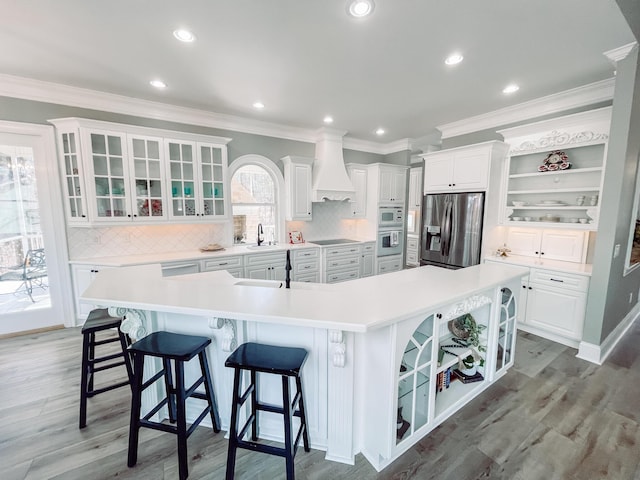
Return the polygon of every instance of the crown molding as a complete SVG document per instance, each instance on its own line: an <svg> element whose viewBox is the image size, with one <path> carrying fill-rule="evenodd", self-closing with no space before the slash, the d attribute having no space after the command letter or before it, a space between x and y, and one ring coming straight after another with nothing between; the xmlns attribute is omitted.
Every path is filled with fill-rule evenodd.
<svg viewBox="0 0 640 480"><path fill-rule="evenodd" d="M638 46L637 42L633 42L623 46L604 52L604 55L615 65L619 61L627 57L630 52Z"/></svg>
<svg viewBox="0 0 640 480"><path fill-rule="evenodd" d="M442 133L442 138L448 138L489 129L538 117L611 100L614 92L615 79L611 78L547 96L480 115L442 125L437 127Z"/></svg>
<svg viewBox="0 0 640 480"><path fill-rule="evenodd" d="M402 139L385 144L352 138L344 138L343 143L343 147L347 149L382 155L385 155L411 149L412 140L408 138Z"/></svg>

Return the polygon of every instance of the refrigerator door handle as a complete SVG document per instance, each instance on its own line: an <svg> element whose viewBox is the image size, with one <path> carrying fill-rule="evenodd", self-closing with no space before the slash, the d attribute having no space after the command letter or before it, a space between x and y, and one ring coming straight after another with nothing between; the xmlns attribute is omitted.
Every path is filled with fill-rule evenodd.
<svg viewBox="0 0 640 480"><path fill-rule="evenodd" d="M452 202L447 202L444 212L442 226L443 224L442 243L442 255L447 256L449 255L451 235L451 229L452 227L451 222L452 206Z"/></svg>

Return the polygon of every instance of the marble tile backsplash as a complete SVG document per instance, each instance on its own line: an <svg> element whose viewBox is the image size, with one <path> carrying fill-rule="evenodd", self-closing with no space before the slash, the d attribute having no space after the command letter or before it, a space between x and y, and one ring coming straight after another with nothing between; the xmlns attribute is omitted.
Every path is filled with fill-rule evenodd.
<svg viewBox="0 0 640 480"><path fill-rule="evenodd" d="M158 226L124 226L92 228L68 228L67 234L70 259L82 259L109 256L193 250L210 243L225 244L226 230L225 225L213 224L202 225L198 224L176 225L169 224Z"/></svg>
<svg viewBox="0 0 640 480"><path fill-rule="evenodd" d="M286 242L288 240L288 231L301 231L305 240L313 240L343 238L352 238L357 237L357 221L349 218L350 208L350 203L346 201L341 202L335 201L312 203L312 222L303 221L287 222L286 228L287 232Z"/></svg>

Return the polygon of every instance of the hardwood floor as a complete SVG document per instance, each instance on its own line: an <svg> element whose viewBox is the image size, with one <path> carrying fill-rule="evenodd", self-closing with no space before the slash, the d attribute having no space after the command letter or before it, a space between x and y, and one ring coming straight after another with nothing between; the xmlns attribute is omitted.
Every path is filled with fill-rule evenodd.
<svg viewBox="0 0 640 480"><path fill-rule="evenodd" d="M603 366L597 366L575 358L575 350L521 332L518 337L516 365L503 379L434 431L383 472L378 474L360 454L354 467L327 461L321 451L299 452L296 458L297 479L440 479L462 480L483 479L528 480L640 479L640 326L635 325ZM126 466L130 393L126 388L99 395L89 401L87 428L78 430L79 377L81 342L80 329L65 329L0 340L0 475L3 480L44 479L178 479L175 436L147 429L141 431L138 464L131 469ZM227 443L223 436L203 427L197 429L189 440L189 479L219 479L224 477ZM284 459L246 451L239 451L235 478L272 480L284 478Z"/></svg>

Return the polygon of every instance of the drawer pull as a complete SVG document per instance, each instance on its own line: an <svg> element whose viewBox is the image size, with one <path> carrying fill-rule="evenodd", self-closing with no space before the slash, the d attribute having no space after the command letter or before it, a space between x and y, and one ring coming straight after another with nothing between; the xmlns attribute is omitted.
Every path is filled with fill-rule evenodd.
<svg viewBox="0 0 640 480"><path fill-rule="evenodd" d="M549 278L550 281L558 282L560 283L564 283L564 280L559 279Z"/></svg>
<svg viewBox="0 0 640 480"><path fill-rule="evenodd" d="M228 264L228 262L222 262L218 264L221 266L223 266Z"/></svg>

